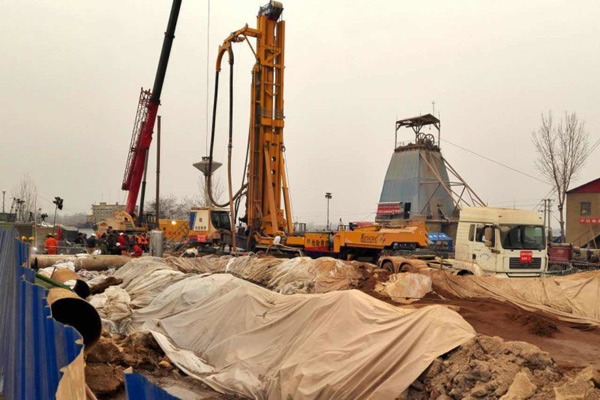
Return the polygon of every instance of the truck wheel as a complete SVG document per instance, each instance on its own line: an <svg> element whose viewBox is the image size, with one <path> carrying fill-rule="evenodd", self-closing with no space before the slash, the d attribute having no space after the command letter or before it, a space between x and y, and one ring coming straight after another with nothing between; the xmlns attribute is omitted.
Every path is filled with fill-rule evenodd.
<svg viewBox="0 0 600 400"><path fill-rule="evenodd" d="M407 263L403 263L400 267L399 272L404 273L410 272L411 268L411 265Z"/></svg>
<svg viewBox="0 0 600 400"><path fill-rule="evenodd" d="M394 269L393 264L391 261L384 261L382 264L382 268L385 269L389 270L389 272L393 274L394 273Z"/></svg>

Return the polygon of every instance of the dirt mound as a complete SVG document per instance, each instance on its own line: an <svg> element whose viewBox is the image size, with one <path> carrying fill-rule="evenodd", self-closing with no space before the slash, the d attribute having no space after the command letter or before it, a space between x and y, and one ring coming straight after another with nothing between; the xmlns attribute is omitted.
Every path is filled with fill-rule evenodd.
<svg viewBox="0 0 600 400"><path fill-rule="evenodd" d="M560 390L571 390L570 394L581 395L581 399L600 398L591 396L600 396L600 390L594 380L600 373L596 369L570 377L563 375L549 354L526 342L505 342L501 338L480 335L451 352L436 359L410 388L399 397L403 400L422 400L435 399L440 400L463 399L493 399L512 400L525 399L542 400L560 398L557 394ZM577 388L582 388L579 393Z"/></svg>
<svg viewBox="0 0 600 400"><path fill-rule="evenodd" d="M108 287L121 284L124 280L117 278L113 276L108 277L102 281L90 287L90 292L92 295L96 294L103 293Z"/></svg>
<svg viewBox="0 0 600 400"><path fill-rule="evenodd" d="M527 328L528 332L534 335L546 337L554 337L559 331L557 325L550 320L534 313L526 313L520 312L518 313L514 313L506 314L506 316L509 320L520 323L523 327Z"/></svg>
<svg viewBox="0 0 600 400"><path fill-rule="evenodd" d="M388 296L379 293L375 289L378 283L387 282L391 273L388 269L377 268L371 264L364 263L360 265L359 270L361 272L362 276L353 288L360 290L374 297L384 301L391 302Z"/></svg>
<svg viewBox="0 0 600 400"><path fill-rule="evenodd" d="M124 386L123 367L107 364L87 364L85 370L85 376L86 382L94 394L99 396L113 394L120 390Z"/></svg>
<svg viewBox="0 0 600 400"><path fill-rule="evenodd" d="M85 369L86 381L94 393L100 397L115 394L121 391L124 386L123 371L131 366L135 372L146 371L166 373L173 369L169 362L151 334L136 332L126 337L106 333L99 341L86 355L86 365Z"/></svg>

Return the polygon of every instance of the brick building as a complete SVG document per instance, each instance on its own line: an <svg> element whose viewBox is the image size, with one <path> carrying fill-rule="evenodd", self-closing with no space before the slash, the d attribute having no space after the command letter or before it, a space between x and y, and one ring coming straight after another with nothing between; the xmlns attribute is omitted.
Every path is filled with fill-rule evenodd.
<svg viewBox="0 0 600 400"><path fill-rule="evenodd" d="M566 241L582 247L587 246L595 247L600 245L600 206L600 178L599 178L567 191L566 216ZM593 244L595 239L596 245Z"/></svg>

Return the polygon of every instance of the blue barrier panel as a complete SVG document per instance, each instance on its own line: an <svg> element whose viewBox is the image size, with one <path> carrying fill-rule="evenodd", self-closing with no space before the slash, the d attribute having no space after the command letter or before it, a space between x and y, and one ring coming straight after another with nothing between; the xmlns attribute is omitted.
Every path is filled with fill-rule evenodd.
<svg viewBox="0 0 600 400"><path fill-rule="evenodd" d="M125 381L127 394L127 398L131 400L180 400L179 398L169 394L164 390L150 382L143 376L136 373L125 375Z"/></svg>
<svg viewBox="0 0 600 400"><path fill-rule="evenodd" d="M6 400L43 400L54 399L61 375L60 369L71 363L81 351L82 347L80 334L73 328L62 324L51 318L51 312L46 300L47 290L35 284L35 272L28 268L20 266L27 261L28 246L16 240L14 232L0 231L0 374L3 378L2 394Z"/></svg>

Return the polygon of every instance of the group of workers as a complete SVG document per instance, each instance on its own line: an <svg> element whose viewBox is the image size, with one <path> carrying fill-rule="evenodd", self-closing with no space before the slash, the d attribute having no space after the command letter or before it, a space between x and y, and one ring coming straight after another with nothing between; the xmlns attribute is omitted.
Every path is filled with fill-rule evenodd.
<svg viewBox="0 0 600 400"><path fill-rule="evenodd" d="M103 233L98 239L94 233L88 237L86 233L78 233L78 237L74 240L74 244L84 246L90 255L100 249L101 254L122 255L128 255L132 257L141 257L143 253L149 251L149 239L145 232L140 235L129 235L124 232L119 232L109 227L106 233ZM48 234L44 246L47 254L58 254L59 245L53 234Z"/></svg>

